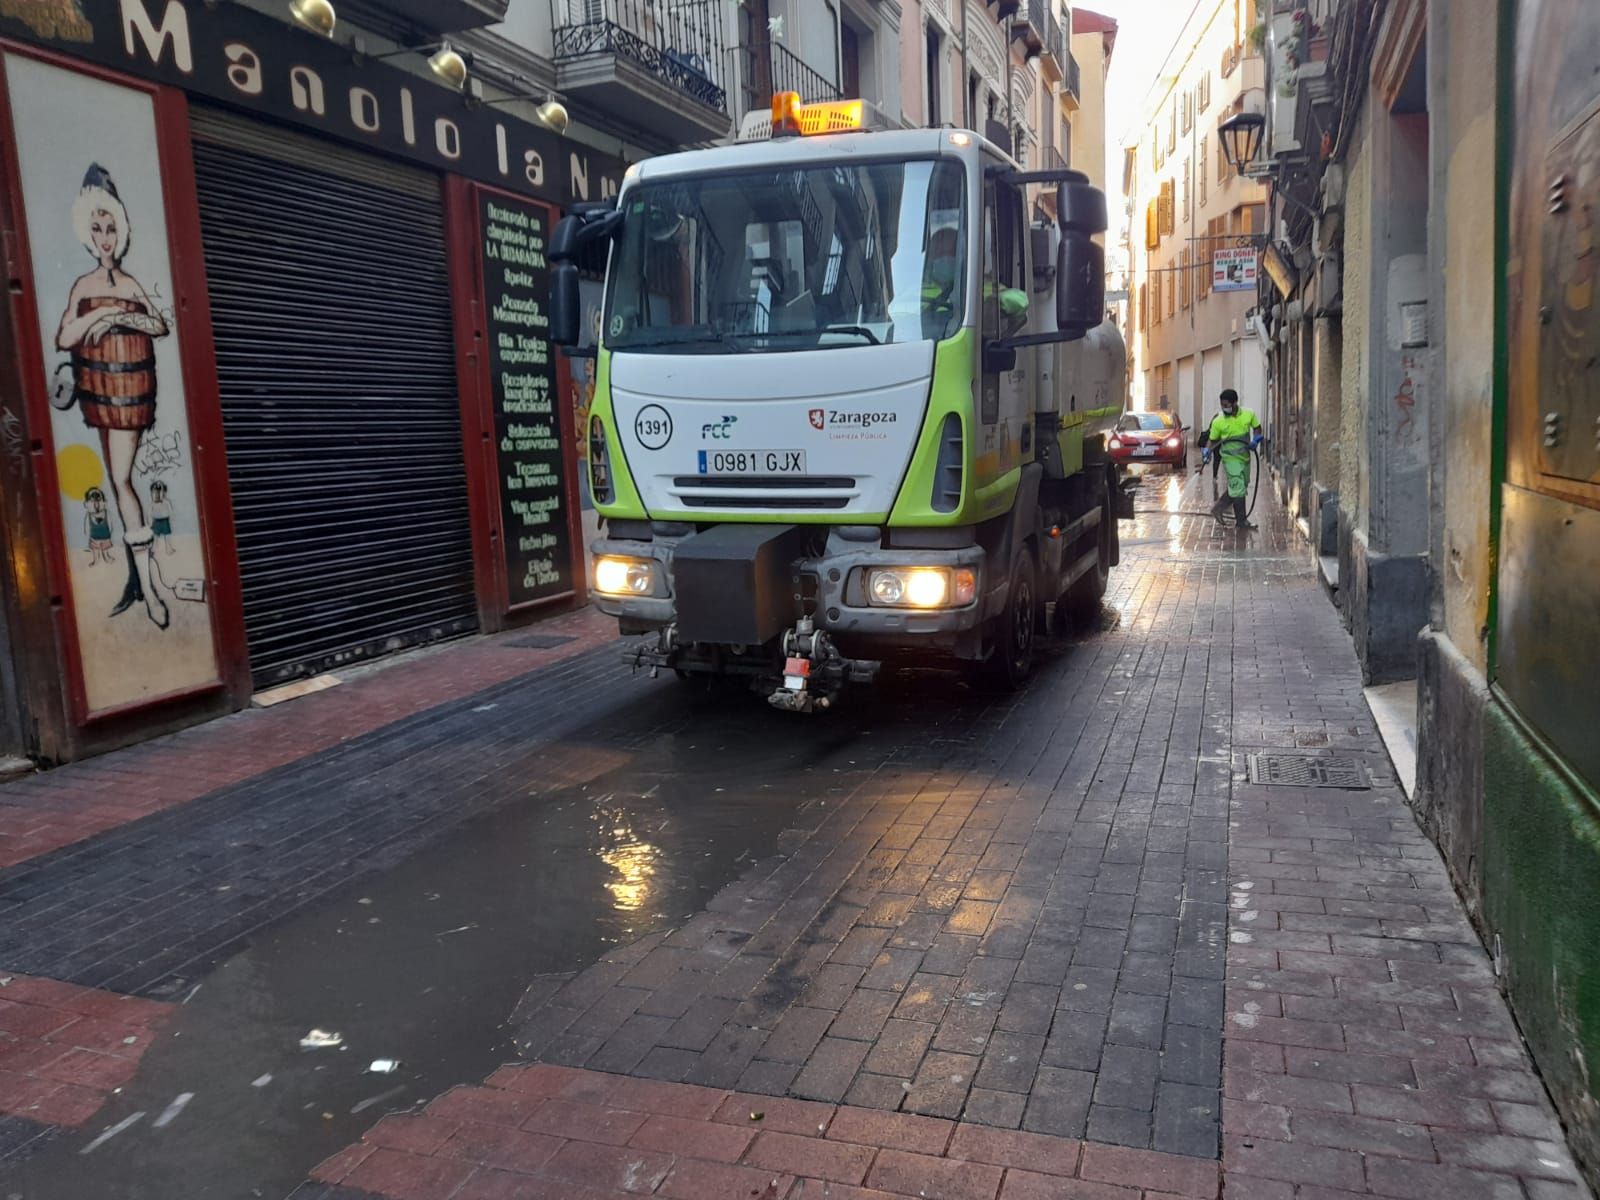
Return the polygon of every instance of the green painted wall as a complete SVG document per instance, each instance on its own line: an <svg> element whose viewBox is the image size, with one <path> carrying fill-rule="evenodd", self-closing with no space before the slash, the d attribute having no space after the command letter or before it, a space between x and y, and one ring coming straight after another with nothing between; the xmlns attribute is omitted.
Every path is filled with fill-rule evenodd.
<svg viewBox="0 0 1600 1200"><path fill-rule="evenodd" d="M1500 935L1505 963L1505 981L1517 1016L1548 1084L1567 1120L1575 1150L1590 1164L1600 1162L1600 801L1564 773L1497 694L1484 714L1484 822L1483 871L1484 917L1489 930Z"/></svg>

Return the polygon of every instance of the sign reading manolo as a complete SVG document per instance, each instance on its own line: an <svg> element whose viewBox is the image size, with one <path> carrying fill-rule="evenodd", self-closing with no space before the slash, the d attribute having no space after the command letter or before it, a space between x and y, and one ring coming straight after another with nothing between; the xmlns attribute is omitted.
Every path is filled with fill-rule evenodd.
<svg viewBox="0 0 1600 1200"><path fill-rule="evenodd" d="M348 45L320 38L239 5L198 0L9 0L0 6L0 36L10 36L313 129L333 137L564 205L616 194L625 165L620 160L489 108L473 108L461 94L385 63L355 56Z"/></svg>

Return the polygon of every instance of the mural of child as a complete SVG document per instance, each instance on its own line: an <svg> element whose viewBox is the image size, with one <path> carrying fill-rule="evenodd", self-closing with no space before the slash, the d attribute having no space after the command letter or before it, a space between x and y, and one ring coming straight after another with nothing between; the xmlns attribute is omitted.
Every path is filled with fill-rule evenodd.
<svg viewBox="0 0 1600 1200"><path fill-rule="evenodd" d="M92 487L85 493L85 531L88 541L89 565L93 566L100 562L110 563L112 559L112 537L105 493L98 487Z"/></svg>
<svg viewBox="0 0 1600 1200"><path fill-rule="evenodd" d="M151 514L151 525L156 544L161 546L168 557L176 553L172 540L172 507L168 495L168 488L163 480L157 479L150 484Z"/></svg>
<svg viewBox="0 0 1600 1200"><path fill-rule="evenodd" d="M56 336L57 348L70 353L74 387L58 404L64 408L76 403L87 426L98 431L102 455L110 479L122 528L129 577L122 597L109 615L117 616L142 600L149 620L160 630L168 629L171 613L157 589L160 574L152 570L151 552L157 532L147 523L143 504L133 484L133 471L142 438L155 422L156 374L153 339L168 335L169 325L138 280L121 268L130 244L130 221L111 176L98 162L89 167L72 208L73 230L98 265L73 283Z"/></svg>

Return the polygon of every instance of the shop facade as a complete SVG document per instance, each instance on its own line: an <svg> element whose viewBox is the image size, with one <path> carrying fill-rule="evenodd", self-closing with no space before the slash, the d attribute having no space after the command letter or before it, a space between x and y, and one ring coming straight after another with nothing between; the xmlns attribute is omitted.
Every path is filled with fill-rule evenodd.
<svg viewBox="0 0 1600 1200"><path fill-rule="evenodd" d="M577 381L547 341L546 239L566 204L616 192L623 161L248 7L170 0L42 0L5 6L0 22L0 211L10 296L0 323L0 493L5 528L0 640L0 751L61 762L245 706L259 690L439 638L500 628L526 614L583 600Z"/></svg>

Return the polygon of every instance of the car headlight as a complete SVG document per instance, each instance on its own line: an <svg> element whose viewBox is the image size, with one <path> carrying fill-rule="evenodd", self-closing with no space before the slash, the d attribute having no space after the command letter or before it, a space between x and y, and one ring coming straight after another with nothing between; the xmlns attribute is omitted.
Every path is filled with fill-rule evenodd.
<svg viewBox="0 0 1600 1200"><path fill-rule="evenodd" d="M598 592L609 595L622 596L649 596L655 592L656 566L653 560L609 555L597 558L594 571L595 587Z"/></svg>
<svg viewBox="0 0 1600 1200"><path fill-rule="evenodd" d="M868 575L867 590L870 603L876 606L927 609L963 607L972 603L976 597L977 573L969 568L921 567L873 569Z"/></svg>

